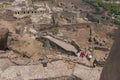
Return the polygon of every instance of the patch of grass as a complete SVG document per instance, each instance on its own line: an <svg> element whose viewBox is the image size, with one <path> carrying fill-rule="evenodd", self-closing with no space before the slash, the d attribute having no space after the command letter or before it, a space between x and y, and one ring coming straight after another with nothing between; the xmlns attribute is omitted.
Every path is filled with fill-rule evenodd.
<svg viewBox="0 0 120 80"><path fill-rule="evenodd" d="M53 36L54 35L56 35L59 31L60 30L56 27L52 29Z"/></svg>
<svg viewBox="0 0 120 80"><path fill-rule="evenodd" d="M0 4L0 8L4 8L4 5L2 4Z"/></svg>
<svg viewBox="0 0 120 80"><path fill-rule="evenodd" d="M113 22L118 25L120 25L120 15L119 15L114 18L116 19L113 19Z"/></svg>
<svg viewBox="0 0 120 80"><path fill-rule="evenodd" d="M49 0L53 3L55 3L57 1L55 0Z"/></svg>
<svg viewBox="0 0 120 80"><path fill-rule="evenodd" d="M105 3L101 1L103 0L88 0L89 3L95 6L102 7L106 10L110 12L111 14L120 15L120 6L119 6L114 3Z"/></svg>

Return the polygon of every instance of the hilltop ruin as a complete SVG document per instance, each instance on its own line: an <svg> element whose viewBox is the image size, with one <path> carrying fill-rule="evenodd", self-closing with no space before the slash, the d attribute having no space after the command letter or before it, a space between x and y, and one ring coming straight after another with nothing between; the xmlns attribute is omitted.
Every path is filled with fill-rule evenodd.
<svg viewBox="0 0 120 80"><path fill-rule="evenodd" d="M4 0L4 2L0 1L1 2L0 15L0 68L0 80L57 80L99 80L103 68L107 58L109 55L110 49L113 43L114 39L114 31L118 27L110 22L111 16L105 10L100 7L94 6L88 3L84 0L13 0ZM7 7L3 6L7 5Z"/></svg>

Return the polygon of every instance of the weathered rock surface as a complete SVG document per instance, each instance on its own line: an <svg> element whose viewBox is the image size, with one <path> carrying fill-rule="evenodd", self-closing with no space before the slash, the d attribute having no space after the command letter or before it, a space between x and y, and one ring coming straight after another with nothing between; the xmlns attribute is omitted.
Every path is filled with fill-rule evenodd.
<svg viewBox="0 0 120 80"><path fill-rule="evenodd" d="M101 72L102 72L102 68L101 67L95 68L90 68L80 65L76 65L74 69L73 75L75 75L77 77L82 79L83 80L99 80Z"/></svg>
<svg viewBox="0 0 120 80"><path fill-rule="evenodd" d="M10 62L10 60L6 58L7 59L0 59L0 71L4 71L11 66L15 65L14 64Z"/></svg>
<svg viewBox="0 0 120 80"><path fill-rule="evenodd" d="M101 67L97 68L99 67L95 68L90 68L77 64L72 68L70 68L70 66L67 62L61 61L55 61L50 63L49 64L48 62L47 67L43 67L43 65L41 64L37 65L21 66L12 66L8 67L3 71L5 72L1 72L0 80L47 80L45 79L50 80L81 80L82 77L82 80L99 80L99 79L102 69ZM2 71L1 69L0 67L0 71Z"/></svg>
<svg viewBox="0 0 120 80"><path fill-rule="evenodd" d="M12 66L6 69L1 75L0 80L3 78L10 80L15 80L15 78L22 77L22 79L20 80L29 80L40 79L51 78L60 77L67 76L71 76L72 72L72 69L69 69L67 65L68 64L62 61L55 61L57 62L48 63L48 66L47 67L43 67L42 64L40 65L23 66Z"/></svg>
<svg viewBox="0 0 120 80"><path fill-rule="evenodd" d="M30 57L36 53L39 53L40 51L41 43L31 38L31 36L27 34L25 34L25 36L24 34L22 38L17 38L17 40L15 40L11 41L11 45L9 46L10 48L11 49L17 53L18 53L24 56L29 57Z"/></svg>
<svg viewBox="0 0 120 80"><path fill-rule="evenodd" d="M0 50L5 50L7 47L7 41L9 30L5 28L0 28Z"/></svg>
<svg viewBox="0 0 120 80"><path fill-rule="evenodd" d="M118 30L120 30L119 28L116 32L115 40L109 55L106 63L104 68L103 69L102 76L101 74L101 79L99 80L120 80L120 61L119 63L120 59L120 39L119 34L120 36L120 31Z"/></svg>

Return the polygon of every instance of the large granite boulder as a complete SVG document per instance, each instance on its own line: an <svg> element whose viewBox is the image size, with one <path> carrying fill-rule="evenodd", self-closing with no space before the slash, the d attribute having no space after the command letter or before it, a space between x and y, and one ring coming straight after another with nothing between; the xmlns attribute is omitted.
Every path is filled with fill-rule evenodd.
<svg viewBox="0 0 120 80"><path fill-rule="evenodd" d="M7 41L9 30L5 28L0 28L0 50L5 50L7 47Z"/></svg>

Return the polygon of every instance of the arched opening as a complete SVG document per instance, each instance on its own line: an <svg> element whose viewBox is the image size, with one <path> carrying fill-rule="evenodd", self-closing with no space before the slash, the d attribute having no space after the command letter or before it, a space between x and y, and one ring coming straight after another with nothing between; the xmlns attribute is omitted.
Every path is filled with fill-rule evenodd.
<svg viewBox="0 0 120 80"><path fill-rule="evenodd" d="M25 14L25 11L22 13Z"/></svg>
<svg viewBox="0 0 120 80"><path fill-rule="evenodd" d="M28 11L27 13L29 14L31 12Z"/></svg>
<svg viewBox="0 0 120 80"><path fill-rule="evenodd" d="M17 14L20 14L20 12L17 12Z"/></svg>

